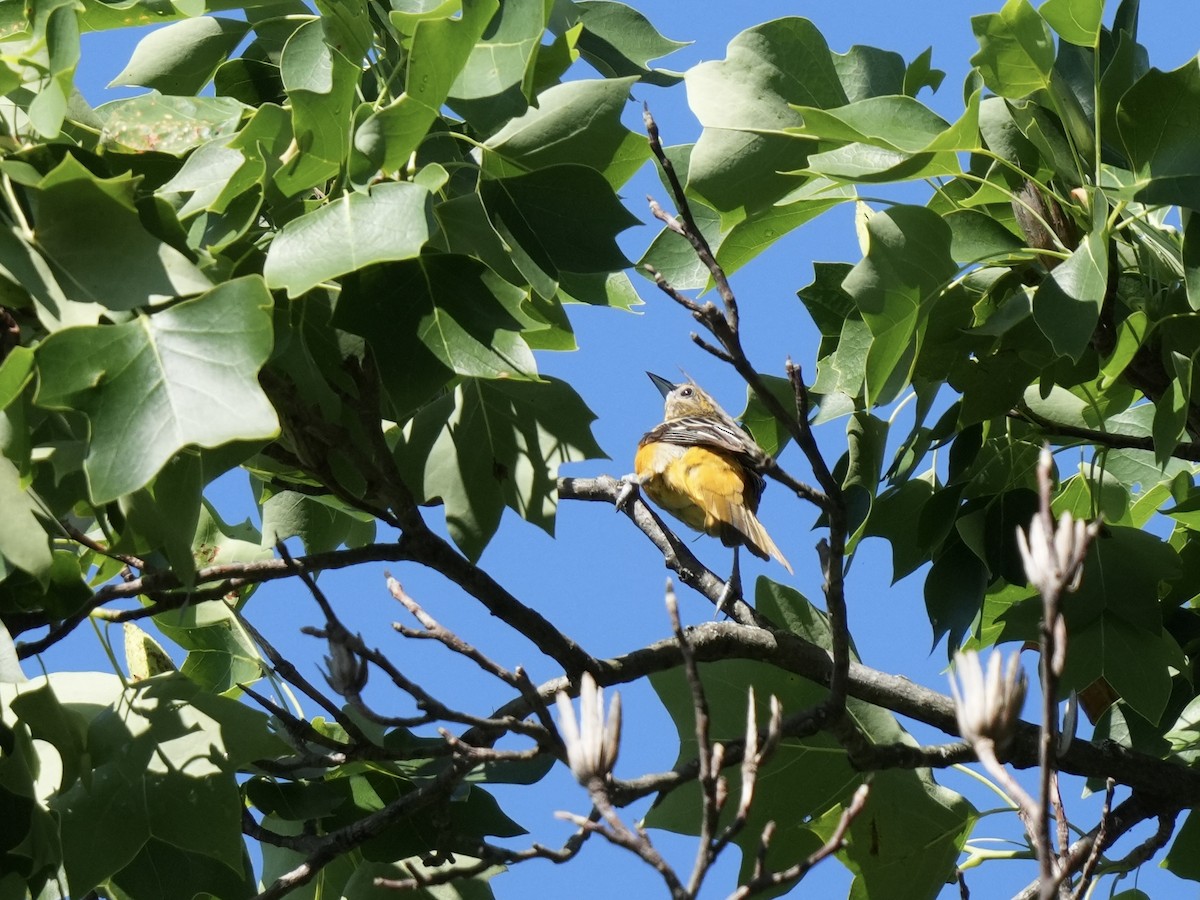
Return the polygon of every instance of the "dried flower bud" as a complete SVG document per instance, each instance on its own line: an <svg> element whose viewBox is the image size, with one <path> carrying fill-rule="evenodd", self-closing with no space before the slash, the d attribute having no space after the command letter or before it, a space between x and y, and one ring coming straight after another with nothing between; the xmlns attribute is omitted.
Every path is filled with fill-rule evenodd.
<svg viewBox="0 0 1200 900"><path fill-rule="evenodd" d="M559 716L559 728L567 754L569 766L578 781L586 786L593 777L606 778L610 775L618 755L621 725L620 694L615 693L605 722L603 688L597 685L589 673L584 673L580 685L580 713L577 720L571 698L564 691L555 695Z"/></svg>
<svg viewBox="0 0 1200 900"><path fill-rule="evenodd" d="M1053 533L1047 534L1044 516L1036 513L1027 530L1017 528L1017 544L1029 582L1044 595L1063 590L1074 592L1080 585L1087 546L1098 530L1098 525L1074 520L1069 512L1062 512Z"/></svg>
<svg viewBox="0 0 1200 900"><path fill-rule="evenodd" d="M970 745L985 739L1000 749L1006 745L1023 706L1027 685L1025 673L1020 667L1019 654L1015 653L1011 656L1006 670L1002 674L1002 654L995 650L990 656L986 678L978 654L974 650L956 654L950 685L961 735Z"/></svg>

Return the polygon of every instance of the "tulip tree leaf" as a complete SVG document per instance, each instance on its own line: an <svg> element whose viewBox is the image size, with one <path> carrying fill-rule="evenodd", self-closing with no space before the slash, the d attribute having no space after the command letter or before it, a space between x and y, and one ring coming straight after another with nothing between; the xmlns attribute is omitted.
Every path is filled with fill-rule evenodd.
<svg viewBox="0 0 1200 900"><path fill-rule="evenodd" d="M440 498L445 505L447 525L453 540L470 559L477 559L498 527L503 507L507 505L525 519L552 534L556 503L556 477L560 464L604 455L592 436L589 423L596 418L570 386L553 378L538 382L467 379L450 394L423 408L399 437L395 453L408 482L423 501Z"/></svg>
<svg viewBox="0 0 1200 900"><path fill-rule="evenodd" d="M88 418L91 432L84 468L93 502L104 503L145 485L177 451L188 445L215 447L233 440L267 439L279 431L275 411L257 382L257 374L272 347L271 299L259 277L248 277L223 284L199 298L123 324L70 328L51 335L37 350L39 385L34 401L45 408L79 410Z"/></svg>
<svg viewBox="0 0 1200 900"><path fill-rule="evenodd" d="M34 235L38 249L58 275L58 282L70 300L94 303L109 309L128 310L208 290L211 282L186 256L144 230L134 201L135 183L129 175L99 179L69 155L36 185L37 209Z"/></svg>
<svg viewBox="0 0 1200 900"><path fill-rule="evenodd" d="M922 343L930 312L941 291L957 269L950 254L951 231L940 217L925 208L908 206L895 206L871 216L867 221L868 245L866 255L846 277L843 287L852 298L872 334L872 341L866 363L866 387L869 403L886 403L907 383Z"/></svg>
<svg viewBox="0 0 1200 900"><path fill-rule="evenodd" d="M47 576L52 563L52 558L48 535L37 518L38 506L33 496L23 488L17 467L6 457L0 454L0 506L5 512L0 519L0 566L5 561L39 578Z"/></svg>
<svg viewBox="0 0 1200 900"><path fill-rule="evenodd" d="M1117 108L1116 120L1119 133L1138 181L1137 200L1149 203L1177 204L1194 210L1200 208L1200 148L1191 137L1200 126L1200 71L1193 61L1167 73L1152 69L1144 75L1124 94Z"/></svg>
<svg viewBox="0 0 1200 900"><path fill-rule="evenodd" d="M236 47L249 29L249 23L234 19L203 16L181 21L151 32L139 42L128 64L112 81L111 85L135 85L151 88L166 94L195 94L211 79L216 69Z"/></svg>
<svg viewBox="0 0 1200 900"><path fill-rule="evenodd" d="M270 289L286 288L290 297L299 296L321 282L374 263L415 257L430 235L426 213L429 191L407 181L379 184L368 194L352 193L289 223L279 232L268 250L264 276Z"/></svg>
<svg viewBox="0 0 1200 900"><path fill-rule="evenodd" d="M499 7L497 0L468 0L462 6L462 16L426 16L416 22L407 58L406 89L394 102L369 116L357 130L354 138L355 148L377 169L392 171L403 165L440 114L453 82L467 62L477 42ZM392 18L403 17L401 13L392 12Z"/></svg>
<svg viewBox="0 0 1200 900"><path fill-rule="evenodd" d="M811 21L789 16L744 31L732 40L724 60L701 63L686 73L689 103L705 129L693 150L688 185L724 215L737 217L776 201L796 187L796 178L779 174L803 168L813 142L785 136L784 129L802 124L801 117L789 104L823 108L843 106L848 102L826 41Z"/></svg>

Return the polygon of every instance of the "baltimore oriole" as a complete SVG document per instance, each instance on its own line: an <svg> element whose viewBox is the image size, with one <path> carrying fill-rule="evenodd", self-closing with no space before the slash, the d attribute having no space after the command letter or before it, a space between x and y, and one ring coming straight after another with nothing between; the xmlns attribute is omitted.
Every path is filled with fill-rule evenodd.
<svg viewBox="0 0 1200 900"><path fill-rule="evenodd" d="M790 566L756 515L764 484L759 471L767 458L763 450L706 392L693 382L674 383L651 373L647 373L664 397L664 421L640 438L634 462L635 479L655 503L694 529L719 538L724 545L735 548L734 573L730 580L730 591L739 591L737 548L745 545L754 555L765 560L774 557L791 573Z"/></svg>

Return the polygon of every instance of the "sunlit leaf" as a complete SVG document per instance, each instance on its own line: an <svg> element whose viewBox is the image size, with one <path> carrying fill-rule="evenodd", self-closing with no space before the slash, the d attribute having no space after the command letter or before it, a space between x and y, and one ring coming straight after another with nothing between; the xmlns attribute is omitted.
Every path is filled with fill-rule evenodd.
<svg viewBox="0 0 1200 900"><path fill-rule="evenodd" d="M378 185L368 194L352 193L288 224L277 234L268 251L264 274L269 288L286 288L289 296L296 297L324 281L374 263L416 257L429 236L427 216L428 191L411 183L393 182Z"/></svg>
<svg viewBox="0 0 1200 900"><path fill-rule="evenodd" d="M102 503L145 485L171 456L188 444L211 448L236 439L272 438L279 428L275 413L255 377L272 348L270 298L260 278L249 277L221 285L200 298L124 324L73 328L53 334L37 350L39 385L34 401L47 408L80 410L90 419L91 436L84 466L93 502Z"/></svg>

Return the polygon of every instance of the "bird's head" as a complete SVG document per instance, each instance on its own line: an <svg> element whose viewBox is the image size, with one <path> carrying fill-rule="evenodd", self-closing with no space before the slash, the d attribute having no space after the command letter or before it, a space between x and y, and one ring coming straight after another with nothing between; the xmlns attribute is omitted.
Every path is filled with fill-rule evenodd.
<svg viewBox="0 0 1200 900"><path fill-rule="evenodd" d="M664 419L668 421L688 416L704 416L723 415L721 408L703 389L690 380L680 383L674 383L660 376L647 372L647 374L664 397Z"/></svg>

